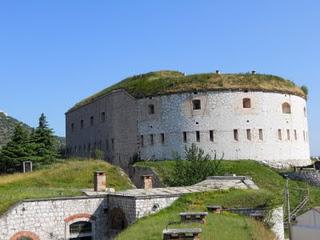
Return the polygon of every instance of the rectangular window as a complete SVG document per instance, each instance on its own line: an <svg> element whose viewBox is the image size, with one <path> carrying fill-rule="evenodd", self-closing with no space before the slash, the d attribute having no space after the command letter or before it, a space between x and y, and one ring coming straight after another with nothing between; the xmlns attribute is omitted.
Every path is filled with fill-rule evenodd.
<svg viewBox="0 0 320 240"><path fill-rule="evenodd" d="M262 142L263 138L263 129L259 129L259 140L261 140Z"/></svg>
<svg viewBox="0 0 320 240"><path fill-rule="evenodd" d="M111 142L111 146L113 152L115 149L115 141L112 137Z"/></svg>
<svg viewBox="0 0 320 240"><path fill-rule="evenodd" d="M294 133L294 137L296 141L297 139L297 130L295 128Z"/></svg>
<svg viewBox="0 0 320 240"><path fill-rule="evenodd" d="M193 110L200 110L201 108L201 101L198 99L194 100L192 100L193 108Z"/></svg>
<svg viewBox="0 0 320 240"><path fill-rule="evenodd" d="M105 122L106 118L106 113L104 112L102 112L100 118L101 122Z"/></svg>
<svg viewBox="0 0 320 240"><path fill-rule="evenodd" d="M196 141L199 142L200 142L200 131L196 131Z"/></svg>
<svg viewBox="0 0 320 240"><path fill-rule="evenodd" d="M151 105L148 105L148 113L150 114L154 114L155 113L155 109L153 104L149 104Z"/></svg>
<svg viewBox="0 0 320 240"><path fill-rule="evenodd" d="M84 120L81 120L80 123L80 128L83 129L84 127Z"/></svg>
<svg viewBox="0 0 320 240"><path fill-rule="evenodd" d="M183 132L183 142L185 142L186 144L187 140L187 132Z"/></svg>
<svg viewBox="0 0 320 240"><path fill-rule="evenodd" d="M140 141L141 147L144 147L144 136L142 134L140 137Z"/></svg>
<svg viewBox="0 0 320 240"><path fill-rule="evenodd" d="M109 151L109 142L107 138L105 141L106 150Z"/></svg>
<svg viewBox="0 0 320 240"><path fill-rule="evenodd" d="M90 118L90 125L93 126L94 124L94 117L92 115Z"/></svg>
<svg viewBox="0 0 320 240"><path fill-rule="evenodd" d="M287 140L290 140L290 130L288 128L286 132L287 132Z"/></svg>
<svg viewBox="0 0 320 240"><path fill-rule="evenodd" d="M161 143L164 144L165 142L165 138L164 133L161 133L160 137L161 139Z"/></svg>
<svg viewBox="0 0 320 240"><path fill-rule="evenodd" d="M238 129L234 129L233 131L234 139L235 141L239 141L239 138Z"/></svg>
<svg viewBox="0 0 320 240"><path fill-rule="evenodd" d="M215 131L211 130L209 132L209 137L211 142L214 142L214 132Z"/></svg>
<svg viewBox="0 0 320 240"><path fill-rule="evenodd" d="M281 129L278 129L278 139L281 140L282 140L282 133Z"/></svg>
<svg viewBox="0 0 320 240"><path fill-rule="evenodd" d="M71 126L71 130L73 133L74 129L74 123L72 123Z"/></svg>
<svg viewBox="0 0 320 240"><path fill-rule="evenodd" d="M251 141L252 139L251 133L251 129L248 129L246 130L247 140Z"/></svg>
<svg viewBox="0 0 320 240"><path fill-rule="evenodd" d="M150 134L150 145L154 145L154 135L152 134Z"/></svg>

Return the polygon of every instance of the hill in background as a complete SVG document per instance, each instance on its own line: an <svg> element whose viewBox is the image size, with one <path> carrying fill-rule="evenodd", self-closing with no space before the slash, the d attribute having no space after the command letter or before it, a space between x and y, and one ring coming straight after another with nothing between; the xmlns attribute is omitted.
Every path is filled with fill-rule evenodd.
<svg viewBox="0 0 320 240"><path fill-rule="evenodd" d="M31 132L33 128L22 122L14 118L7 115L3 112L0 111L0 148L8 143L13 135L15 127L17 124L21 124L27 131ZM65 138L63 137L55 136L59 146L56 147L61 147L65 146Z"/></svg>

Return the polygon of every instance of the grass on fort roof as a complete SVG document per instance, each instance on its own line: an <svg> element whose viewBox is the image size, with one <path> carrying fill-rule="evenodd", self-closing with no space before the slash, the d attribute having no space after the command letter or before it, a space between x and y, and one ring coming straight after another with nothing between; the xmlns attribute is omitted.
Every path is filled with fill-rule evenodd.
<svg viewBox="0 0 320 240"><path fill-rule="evenodd" d="M139 239L144 240L151 240L162 239L162 231L165 229L169 222L177 222L180 220L179 213L187 211L206 211L205 206L213 203L218 204L222 204L227 207L240 206L238 207L251 206L253 207L265 204L267 199L265 194L257 191L249 190L245 191L241 190L230 190L228 191L221 191L200 193L196 193L185 195L176 201L173 205L166 209L162 210L158 213L145 218L140 219L134 224L130 226L124 231L117 236L117 240ZM224 240L235 239L239 240L256 239L264 240L275 239L274 234L262 223L254 220L250 218L230 213L216 214L209 213L209 214L206 218L206 224L180 224L178 223L168 226L168 228L190 228L197 227L202 228L201 239L208 240L215 239Z"/></svg>
<svg viewBox="0 0 320 240"><path fill-rule="evenodd" d="M25 174L16 174L0 176L0 215L17 202L26 199L36 199L57 197L76 196L82 195L81 190L82 188L93 188L93 172L97 170L107 171L107 183L108 187L112 187L118 190L122 190L132 188L129 180L126 175L121 172L118 168L109 164L104 161L94 160L82 160L72 159L61 163L57 163L41 170Z"/></svg>
<svg viewBox="0 0 320 240"><path fill-rule="evenodd" d="M169 221L179 221L179 212L190 211L205 211L207 205L212 204L221 205L225 207L264 207L271 209L283 204L285 180L278 171L254 161L245 160L239 161L222 161L222 172L225 174L233 174L251 176L253 180L259 187L260 191L250 190L238 190L216 191L201 193L194 193L185 195L176 201L171 207L167 208L152 216L139 220L119 235L117 240L128 239L161 239L162 230L165 229ZM171 228L186 228L196 226L202 228L201 239L274 239L273 235L265 225L245 217L232 214L227 214L217 215L209 214L207 220L207 224L203 225L177 224L168 227ZM300 181L293 181L289 180L292 210L302 199L303 195L309 187L310 193L310 201L305 209L314 206L320 205L320 189ZM156 171L163 181L172 174L175 161L144 161L136 163L136 166L151 168Z"/></svg>
<svg viewBox="0 0 320 240"><path fill-rule="evenodd" d="M299 95L305 97L305 93L291 81L277 76L265 74L253 74L249 73L229 74L221 74L209 73L186 75L177 71L156 71L127 78L122 81L99 92L83 100L69 110L72 110L89 103L93 101L97 98L111 92L112 90L124 89L136 98L180 92L208 90L224 90L228 89L239 90L258 90L282 92Z"/></svg>
<svg viewBox="0 0 320 240"><path fill-rule="evenodd" d="M250 160L246 160L234 161L224 160L221 165L222 167L222 174L232 174L250 176L254 182L258 185L260 189L264 190L272 195L276 202L283 202L285 179L278 170L272 168L262 164L256 161ZM289 184L291 196L291 206L293 207L297 205L301 200L302 195L309 189L310 195L310 201L308 207L320 206L320 188L313 186L302 181L289 180ZM163 182L165 182L165 179L169 177L173 170L175 161L144 161L136 163L136 166L145 167L149 167L155 170L159 175Z"/></svg>

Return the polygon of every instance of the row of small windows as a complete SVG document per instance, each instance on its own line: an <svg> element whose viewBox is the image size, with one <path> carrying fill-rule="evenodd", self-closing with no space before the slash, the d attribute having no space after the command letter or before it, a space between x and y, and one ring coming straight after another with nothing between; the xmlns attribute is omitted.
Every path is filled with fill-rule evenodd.
<svg viewBox="0 0 320 240"><path fill-rule="evenodd" d="M67 148L67 152L70 153L90 153L96 150L96 149L103 150L102 146L102 142L101 140L98 142L93 142L95 143L91 145L90 143L77 146ZM108 140L105 140L105 150L108 151L112 150L113 152L115 149L115 141L112 137L111 142L111 148L110 150L110 145Z"/></svg>
<svg viewBox="0 0 320 240"><path fill-rule="evenodd" d="M145 147L145 137L149 137L149 142L150 146L155 144L155 140L156 134L150 134L148 135L141 135L140 137L140 141L141 147ZM246 129L245 132L246 139L249 141L253 141L253 130L251 129ZM263 141L264 139L264 133L263 129L257 129L257 134L258 140ZM186 144L189 140L188 131L187 133L186 131L182 133L182 141ZM233 132L233 136L235 141L239 141L239 130L234 128ZM209 130L208 135L209 133L209 141L214 143L215 139L214 134L214 130ZM201 141L201 136L200 131L195 131L195 139L196 143ZM290 129L286 129L286 138L287 140L291 140L291 131ZM161 144L165 144L165 134L161 133L159 136ZM298 134L296 129L292 130L294 140L298 140ZM283 140L282 133L282 129L278 129L278 138L279 140ZM306 131L303 131L303 141L307 141L308 137Z"/></svg>
<svg viewBox="0 0 320 240"><path fill-rule="evenodd" d="M291 114L291 105L288 103L286 102L282 104L282 112L285 114ZM196 99L192 100L192 106L193 110L200 110L201 108L201 100L199 99ZM243 104L243 108L251 108L251 99L249 98L243 98L242 102ZM155 114L155 107L153 104L149 104L148 107L148 114L153 115L151 114ZM105 112L101 112L100 115L100 122L102 123L106 121L106 114ZM95 120L94 121L94 116L91 116L90 119L90 126L94 126ZM85 124L83 119L81 120L80 121L80 129L83 129ZM71 130L74 131L75 127L75 123L71 123ZM306 118L307 112L306 114L306 110L305 106L303 110L304 111L304 115Z"/></svg>
<svg viewBox="0 0 320 240"><path fill-rule="evenodd" d="M106 114L105 112L101 112L100 115L100 122L103 123L106 121ZM90 122L90 126L94 126L95 122L94 116L91 116L89 122ZM85 125L85 123L83 119L81 120L80 121L80 129L83 129ZM71 129L73 132L75 128L75 124L73 123L71 123Z"/></svg>

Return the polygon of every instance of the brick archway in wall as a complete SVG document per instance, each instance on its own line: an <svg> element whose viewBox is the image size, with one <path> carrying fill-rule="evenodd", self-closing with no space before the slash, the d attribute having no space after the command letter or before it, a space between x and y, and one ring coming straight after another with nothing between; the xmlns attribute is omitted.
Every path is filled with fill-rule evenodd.
<svg viewBox="0 0 320 240"><path fill-rule="evenodd" d="M21 231L19 232L18 232L11 237L10 240L19 240L24 237L27 238L31 239L32 240L40 240L40 239L35 233L28 231Z"/></svg>
<svg viewBox="0 0 320 240"><path fill-rule="evenodd" d="M67 223L68 223L73 221L77 219L82 219L95 220L96 217L88 213L78 213L80 214L76 214L68 217L63 220Z"/></svg>

